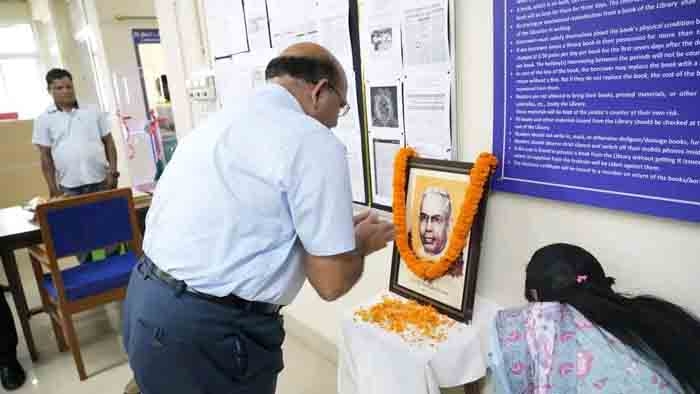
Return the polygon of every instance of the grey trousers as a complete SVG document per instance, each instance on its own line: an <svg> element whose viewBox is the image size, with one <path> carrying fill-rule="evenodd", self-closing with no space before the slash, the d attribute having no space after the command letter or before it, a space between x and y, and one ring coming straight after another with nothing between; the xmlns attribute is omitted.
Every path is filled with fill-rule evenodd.
<svg viewBox="0 0 700 394"><path fill-rule="evenodd" d="M199 298L188 292L179 291L167 285L159 279L149 275L149 265L139 262L132 273L124 306L124 342L136 380L143 394L275 394L277 376L283 368L283 363L281 346L284 339L283 319L279 314L267 315L248 312Z"/></svg>

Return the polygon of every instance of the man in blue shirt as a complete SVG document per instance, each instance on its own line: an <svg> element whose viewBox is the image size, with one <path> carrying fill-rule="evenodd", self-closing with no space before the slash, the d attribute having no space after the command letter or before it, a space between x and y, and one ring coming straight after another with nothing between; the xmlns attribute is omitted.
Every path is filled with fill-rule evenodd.
<svg viewBox="0 0 700 394"><path fill-rule="evenodd" d="M348 166L344 147L330 130L348 109L346 75L336 58L317 44L305 43L292 46L270 62L265 72L268 83L239 108L220 112L184 139L159 181L147 219L143 257L132 276L125 305L124 341L136 379L143 393L240 393L273 394L278 374L283 368L281 346L285 335L278 309L292 302L307 278L323 300L332 301L342 296L354 286L363 272L364 257L386 246L393 237L393 226L366 212L354 217Z"/></svg>

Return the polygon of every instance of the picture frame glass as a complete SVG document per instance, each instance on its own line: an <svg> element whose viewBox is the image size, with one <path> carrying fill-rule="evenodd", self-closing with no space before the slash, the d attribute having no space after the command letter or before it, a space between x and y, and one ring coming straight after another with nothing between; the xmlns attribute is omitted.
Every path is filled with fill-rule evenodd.
<svg viewBox="0 0 700 394"><path fill-rule="evenodd" d="M432 170L413 168L409 172L406 212L409 244L418 258L436 261L442 257L447 249L447 244L464 199L465 191L469 183L468 174L449 173ZM405 288L427 296L431 299L461 311L464 298L466 266L463 253L443 277L430 281L426 281L411 272L403 259L400 260L397 284Z"/></svg>
<svg viewBox="0 0 700 394"><path fill-rule="evenodd" d="M411 159L408 164L406 194L406 235L409 246L418 259L430 262L439 260L447 252L451 235L459 217L470 183L470 170L474 164L454 161L423 159ZM478 267L488 193L488 179L486 189L475 213L470 230L461 253L442 276L431 280L422 278L411 270L401 256L395 243L392 259L390 291L410 299L433 306L440 312L462 322L469 322L472 316Z"/></svg>

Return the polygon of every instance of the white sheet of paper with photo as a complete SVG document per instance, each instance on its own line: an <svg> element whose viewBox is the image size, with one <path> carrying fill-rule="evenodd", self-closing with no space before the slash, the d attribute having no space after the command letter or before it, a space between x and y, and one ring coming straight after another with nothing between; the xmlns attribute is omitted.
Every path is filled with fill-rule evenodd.
<svg viewBox="0 0 700 394"><path fill-rule="evenodd" d="M397 0L366 0L363 10L360 31L362 51L365 64L365 73L368 79L397 79L402 75L401 34L401 2Z"/></svg>
<svg viewBox="0 0 700 394"><path fill-rule="evenodd" d="M276 48L283 49L295 43L306 41L318 42L318 22L316 18L316 0L267 0L271 37L272 35L272 46Z"/></svg>
<svg viewBox="0 0 700 394"><path fill-rule="evenodd" d="M251 51L255 51L259 49L271 48L266 0L244 0L246 24L249 46Z"/></svg>
<svg viewBox="0 0 700 394"><path fill-rule="evenodd" d="M316 18L318 22L318 43L328 49L343 65L347 64L352 65L352 49L350 37L349 22L349 0L319 0L316 10ZM346 72L352 70L346 68Z"/></svg>
<svg viewBox="0 0 700 394"><path fill-rule="evenodd" d="M449 76L444 73L421 73L407 76L404 85L404 100L406 144L416 149L421 157L440 159L451 159L450 95L451 85Z"/></svg>
<svg viewBox="0 0 700 394"><path fill-rule="evenodd" d="M387 206L392 204L394 161L397 152L403 145L400 140L383 140L373 139L370 141L371 149L371 169L373 182L372 186L373 196L373 202Z"/></svg>
<svg viewBox="0 0 700 394"><path fill-rule="evenodd" d="M403 7L401 19L405 74L410 75L427 69L445 72L450 71L449 33L448 26L448 5L447 0L414 0L409 2L402 2Z"/></svg>
<svg viewBox="0 0 700 394"><path fill-rule="evenodd" d="M205 8L207 17L209 36L212 54L216 58L249 51L245 21L245 17L243 9L243 4L241 0L206 0Z"/></svg>
<svg viewBox="0 0 700 394"><path fill-rule="evenodd" d="M379 134L382 138L388 136L393 136L397 138L403 135L404 130L403 123L403 99L400 82L395 81L365 81L367 109L368 128L370 132Z"/></svg>
<svg viewBox="0 0 700 394"><path fill-rule="evenodd" d="M355 129L334 128L333 132L336 136L345 146L347 151L346 156L348 163L351 181L353 201L360 203L366 203L365 188L364 165L363 167L362 136L359 127Z"/></svg>

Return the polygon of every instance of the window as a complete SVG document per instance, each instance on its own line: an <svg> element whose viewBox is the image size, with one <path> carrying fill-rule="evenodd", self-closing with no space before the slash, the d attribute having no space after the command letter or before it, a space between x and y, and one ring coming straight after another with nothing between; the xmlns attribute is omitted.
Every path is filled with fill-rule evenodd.
<svg viewBox="0 0 700 394"><path fill-rule="evenodd" d="M31 119L39 115L50 103L50 99L44 85L42 71L40 66L38 49L31 26L26 23L6 26L0 26L0 113L9 112L18 112L20 119Z"/></svg>
<svg viewBox="0 0 700 394"><path fill-rule="evenodd" d="M31 26L28 24L16 24L18 25L0 26L0 41L3 45L0 45L0 55L7 55L11 56L22 55L36 55L38 51Z"/></svg>

